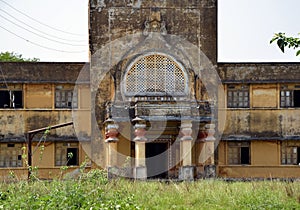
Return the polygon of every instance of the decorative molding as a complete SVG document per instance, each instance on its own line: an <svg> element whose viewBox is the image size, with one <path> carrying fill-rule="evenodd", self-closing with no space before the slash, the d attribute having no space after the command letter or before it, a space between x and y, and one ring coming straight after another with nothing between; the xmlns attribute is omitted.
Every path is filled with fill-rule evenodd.
<svg viewBox="0 0 300 210"><path fill-rule="evenodd" d="M160 11L152 11L150 17L145 21L144 25L145 27L143 33L146 37L147 36L151 33L155 32L156 33L160 33L161 35L165 35L167 34L166 25L165 20L164 22L161 18L161 14Z"/></svg>

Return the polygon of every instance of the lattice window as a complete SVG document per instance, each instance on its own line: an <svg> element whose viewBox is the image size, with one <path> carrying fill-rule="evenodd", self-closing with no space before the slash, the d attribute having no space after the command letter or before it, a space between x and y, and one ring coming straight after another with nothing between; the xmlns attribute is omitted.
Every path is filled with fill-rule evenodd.
<svg viewBox="0 0 300 210"><path fill-rule="evenodd" d="M281 85L280 98L280 106L284 108L285 107L300 107L300 85L283 85L282 87Z"/></svg>
<svg viewBox="0 0 300 210"><path fill-rule="evenodd" d="M227 95L227 107L230 108L249 108L249 85L241 85L243 86L235 85L230 85L228 86Z"/></svg>
<svg viewBox="0 0 300 210"><path fill-rule="evenodd" d="M64 89L64 87L62 86L57 86L55 92L55 107L58 108L77 108L78 104L77 102L78 100L78 95L76 90L70 89Z"/></svg>
<svg viewBox="0 0 300 210"><path fill-rule="evenodd" d="M248 142L228 142L228 164L232 165L241 164L250 164L250 143Z"/></svg>
<svg viewBox="0 0 300 210"><path fill-rule="evenodd" d="M282 141L281 144L281 164L288 165L298 165L300 162L300 142L294 141Z"/></svg>
<svg viewBox="0 0 300 210"><path fill-rule="evenodd" d="M132 65L129 71L127 72L126 77L125 94L130 96L147 95L186 95L187 79L181 67L174 61L163 55L153 54L142 58Z"/></svg>
<svg viewBox="0 0 300 210"><path fill-rule="evenodd" d="M22 167L23 163L22 162L22 144L20 143L9 143L7 144L1 144L0 147L0 167Z"/></svg>

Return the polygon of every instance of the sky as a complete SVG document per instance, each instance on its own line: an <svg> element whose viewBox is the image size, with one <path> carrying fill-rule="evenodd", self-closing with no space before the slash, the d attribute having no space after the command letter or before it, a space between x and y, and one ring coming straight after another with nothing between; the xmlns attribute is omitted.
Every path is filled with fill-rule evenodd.
<svg viewBox="0 0 300 210"><path fill-rule="evenodd" d="M280 32L284 32L289 36L294 36L299 37L300 27L299 23L300 17L300 0L218 0L218 61L221 62L300 62L300 56L296 57L296 52L291 49L287 50L285 54L282 53L275 43L271 45L269 43L274 34Z"/></svg>
<svg viewBox="0 0 300 210"><path fill-rule="evenodd" d="M0 0L0 52L10 51L20 54L25 58L38 58L42 61L53 62L89 62L88 43L88 0ZM218 62L300 62L300 56L296 57L294 50L288 50L284 55L275 44L270 45L269 42L275 32L284 32L290 36L297 36L300 31L299 23L300 17L300 0L218 0Z"/></svg>
<svg viewBox="0 0 300 210"><path fill-rule="evenodd" d="M42 61L59 62L88 62L89 58L88 49L88 0L4 0L0 0L0 52L10 51L20 54L25 58L38 58Z"/></svg>

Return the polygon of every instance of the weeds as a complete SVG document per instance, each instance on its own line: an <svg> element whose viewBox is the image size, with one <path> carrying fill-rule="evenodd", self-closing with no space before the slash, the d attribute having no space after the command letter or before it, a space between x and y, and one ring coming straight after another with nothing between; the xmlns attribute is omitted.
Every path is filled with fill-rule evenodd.
<svg viewBox="0 0 300 210"><path fill-rule="evenodd" d="M6 184L0 182L0 209L300 209L299 199L300 195L300 184L297 182L291 183L275 181L247 182L234 182L230 183L218 180L200 180L196 182L177 182L171 181L167 183L161 182L148 182L132 181L124 179L118 179L108 180L106 171L100 170L92 170L86 173L83 172L77 179L30 182L22 182Z"/></svg>

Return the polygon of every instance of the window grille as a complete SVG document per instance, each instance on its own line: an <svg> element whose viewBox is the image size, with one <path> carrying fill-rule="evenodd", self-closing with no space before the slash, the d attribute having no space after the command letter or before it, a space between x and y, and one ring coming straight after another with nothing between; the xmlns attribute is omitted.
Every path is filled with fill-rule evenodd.
<svg viewBox="0 0 300 210"><path fill-rule="evenodd" d="M284 108L289 107L300 107L300 89L298 85L292 86L293 85L288 86L284 86L284 84L281 88L280 95L280 107Z"/></svg>
<svg viewBox="0 0 300 210"><path fill-rule="evenodd" d="M56 89L55 94L55 107L58 108L77 108L78 103L77 102L77 91L70 90L66 90Z"/></svg>
<svg viewBox="0 0 300 210"><path fill-rule="evenodd" d="M1 144L0 147L0 167L22 167L23 163L22 162L22 144L20 143L10 143L8 144Z"/></svg>
<svg viewBox="0 0 300 210"><path fill-rule="evenodd" d="M0 90L0 108L23 108L23 95L22 90Z"/></svg>
<svg viewBox="0 0 300 210"><path fill-rule="evenodd" d="M167 57L162 55L155 54L153 55L145 56L132 65L129 71L127 72L126 77L125 94L130 96L147 95L186 95L187 79L181 67L173 60Z"/></svg>
<svg viewBox="0 0 300 210"><path fill-rule="evenodd" d="M249 86L247 85L243 86L228 86L227 95L227 107L230 108L249 108Z"/></svg>
<svg viewBox="0 0 300 210"><path fill-rule="evenodd" d="M296 165L300 163L300 142L284 141L281 144L281 164L286 165Z"/></svg>

